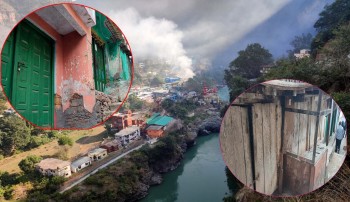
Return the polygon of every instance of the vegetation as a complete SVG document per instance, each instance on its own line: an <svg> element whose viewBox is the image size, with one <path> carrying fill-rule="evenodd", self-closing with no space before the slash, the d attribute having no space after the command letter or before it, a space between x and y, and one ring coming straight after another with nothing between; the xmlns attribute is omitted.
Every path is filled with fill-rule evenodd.
<svg viewBox="0 0 350 202"><path fill-rule="evenodd" d="M326 6L324 11L320 15L320 19L315 23L315 27L318 31L317 35L313 38L311 47L313 54L311 58L296 59L292 58L283 58L276 61L274 67L267 74L260 78L261 81L273 79L280 79L285 78L301 80L316 85L331 95L340 107L347 118L350 118L350 61L349 57L350 49L350 2L346 0L336 0L333 4ZM350 179L349 156L347 156L343 165L335 176L327 183L319 189L309 194L293 198L281 198L280 201L347 201L350 193ZM236 200L243 201L274 201L274 198L254 192L247 188L243 188L233 197L224 198L225 201L232 201ZM233 82L234 76L230 78L226 78L231 91L243 91L246 87L245 83L237 86L231 84L239 82ZM305 35L300 37L296 37L295 40L306 41L301 38L309 38ZM300 45L291 42L295 49ZM250 67L246 65L246 70ZM230 73L231 69L226 72Z"/></svg>
<svg viewBox="0 0 350 202"><path fill-rule="evenodd" d="M255 79L261 76L261 71L264 66L271 65L273 61L271 53L267 49L263 48L260 44L254 43L247 46L245 50L239 50L238 57L231 62L228 69L225 72L224 78L230 90L230 99L231 101L240 94L246 89L254 83L249 81L251 79Z"/></svg>
<svg viewBox="0 0 350 202"><path fill-rule="evenodd" d="M170 113L171 116L181 119L186 119L187 114L197 108L197 106L195 103L195 102L188 100L184 100L177 102L174 101L169 99L165 99L161 104L161 107L165 110Z"/></svg>
<svg viewBox="0 0 350 202"><path fill-rule="evenodd" d="M33 155L29 155L31 156L28 156L22 160L20 161L19 166L21 170L25 173L29 174L34 172L35 170L35 164L39 163L42 159L43 158Z"/></svg>
<svg viewBox="0 0 350 202"><path fill-rule="evenodd" d="M73 145L73 141L69 136L63 135L59 137L58 142L59 145L67 145L71 146Z"/></svg>
<svg viewBox="0 0 350 202"><path fill-rule="evenodd" d="M140 149L131 153L125 158L121 159L115 163L100 171L86 179L82 184L62 194L56 193L57 187L62 182L60 181L52 185L53 179L46 178L36 184L35 189L29 193L28 200L31 201L44 201L49 199L52 201L123 201L134 201L141 195L136 195L145 184L148 184L153 172L158 172L158 169L162 168L164 164L181 155L181 150L180 145L183 140L183 135L178 135L183 131L178 131L159 138L158 142L151 146L147 145Z"/></svg>

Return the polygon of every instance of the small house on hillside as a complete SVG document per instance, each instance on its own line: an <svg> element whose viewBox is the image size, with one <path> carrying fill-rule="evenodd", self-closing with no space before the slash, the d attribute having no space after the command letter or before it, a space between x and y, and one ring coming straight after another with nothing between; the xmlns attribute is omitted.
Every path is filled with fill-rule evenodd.
<svg viewBox="0 0 350 202"><path fill-rule="evenodd" d="M125 113L118 113L113 115L109 120L111 121L112 125L113 128L117 128L118 130L122 130L130 126L136 126L143 127L145 123L145 118L143 114L141 113L134 113L130 110L129 110Z"/></svg>
<svg viewBox="0 0 350 202"><path fill-rule="evenodd" d="M124 129L115 134L115 139L120 142L121 145L126 145L134 141L140 137L140 128L137 126L131 126L129 127Z"/></svg>
<svg viewBox="0 0 350 202"><path fill-rule="evenodd" d="M73 173L77 172L86 167L90 165L91 165L91 159L89 157L85 156L83 157L82 157L72 162L71 166L71 170Z"/></svg>
<svg viewBox="0 0 350 202"><path fill-rule="evenodd" d="M102 159L106 157L107 157L107 150L103 148L97 148L92 150L88 153L88 157L93 161L97 161Z"/></svg>
<svg viewBox="0 0 350 202"><path fill-rule="evenodd" d="M114 152L112 151L117 151L120 147L121 145L119 141L117 140L107 140L103 141L100 147L101 148L103 148L107 150L107 153Z"/></svg>
<svg viewBox="0 0 350 202"><path fill-rule="evenodd" d="M163 136L165 131L166 131L168 126L175 121L174 120L172 117L166 116L161 116L160 113L155 113L146 121L147 125L146 129L147 135L151 138L155 138Z"/></svg>
<svg viewBox="0 0 350 202"><path fill-rule="evenodd" d="M71 163L67 161L64 161L59 159L51 158L46 158L48 159L44 159L41 161L36 165L36 169L42 174L46 176L60 176L67 177L71 176L71 171L70 167Z"/></svg>

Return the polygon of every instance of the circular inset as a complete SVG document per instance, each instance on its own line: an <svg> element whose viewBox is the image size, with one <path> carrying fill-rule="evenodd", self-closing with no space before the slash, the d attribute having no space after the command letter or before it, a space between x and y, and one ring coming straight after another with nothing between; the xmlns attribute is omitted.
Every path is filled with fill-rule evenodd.
<svg viewBox="0 0 350 202"><path fill-rule="evenodd" d="M346 123L344 115L332 98L317 87L300 81L283 79L285 80L272 80L256 85L235 99L226 112L221 126L220 141L223 157L229 169L240 181L250 188L264 194L278 196L294 196L308 193L320 187L333 177L344 161L346 154Z"/></svg>
<svg viewBox="0 0 350 202"><path fill-rule="evenodd" d="M107 17L94 9L76 4L66 3L52 5L36 10L19 22L9 35L3 47L1 54L1 71L2 75L1 84L9 101L16 111L26 120L39 127L54 129L65 129L90 128L102 123L120 107L131 85L133 66L131 50L121 30Z"/></svg>

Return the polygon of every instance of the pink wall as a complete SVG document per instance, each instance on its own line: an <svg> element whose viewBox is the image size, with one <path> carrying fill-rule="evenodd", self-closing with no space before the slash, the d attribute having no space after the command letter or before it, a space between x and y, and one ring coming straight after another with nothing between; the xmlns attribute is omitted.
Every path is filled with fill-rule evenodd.
<svg viewBox="0 0 350 202"><path fill-rule="evenodd" d="M93 77L93 75L91 41L91 28L87 27L70 5L66 4L64 6L69 14L73 17L76 22L83 28L87 35L81 36L75 31L72 32L63 36L61 35L38 15L34 13L27 17L28 19L51 37L55 42L55 93L61 96L63 109L66 110L70 105L70 99L72 95L76 93L82 95L84 100L84 106L88 111L92 112L95 104L95 87ZM55 115L55 124L56 122L56 113Z"/></svg>

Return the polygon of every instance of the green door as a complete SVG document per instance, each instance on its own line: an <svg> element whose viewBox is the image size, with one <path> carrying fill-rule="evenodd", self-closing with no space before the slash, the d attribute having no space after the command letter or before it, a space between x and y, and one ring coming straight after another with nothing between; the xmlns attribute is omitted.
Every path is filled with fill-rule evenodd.
<svg viewBox="0 0 350 202"><path fill-rule="evenodd" d="M106 84L105 66L104 55L104 47L97 44L95 40L93 39L92 47L93 51L93 63L94 71L95 89L102 92L103 92L105 88Z"/></svg>
<svg viewBox="0 0 350 202"><path fill-rule="evenodd" d="M14 47L14 58L12 68L13 79L12 88L7 91L12 91L10 98L12 104L18 112L28 120L39 126L50 127L53 123L53 119L52 102L53 98L52 85L52 56L53 44L51 39L27 21L23 21L18 26L15 34Z"/></svg>
<svg viewBox="0 0 350 202"><path fill-rule="evenodd" d="M13 65L14 45L14 32L11 32L11 33L7 39L2 51L1 60L2 76L1 80L3 88L5 92L8 97L11 97L11 90L10 92L12 81L12 73Z"/></svg>

